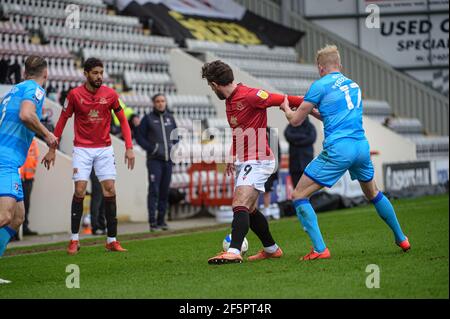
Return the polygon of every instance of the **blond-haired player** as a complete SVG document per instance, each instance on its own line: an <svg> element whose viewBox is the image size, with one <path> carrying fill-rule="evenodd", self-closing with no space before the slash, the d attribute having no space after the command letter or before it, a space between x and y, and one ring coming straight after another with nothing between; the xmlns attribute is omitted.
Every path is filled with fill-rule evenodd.
<svg viewBox="0 0 450 319"><path fill-rule="evenodd" d="M299 126L309 114L324 122L324 139L322 153L307 166L293 194L297 215L313 244L313 248L310 253L303 257L303 260L330 258L330 252L323 240L318 224L317 217L309 201L310 196L323 187L332 187L348 170L353 180L358 180L365 195L374 205L380 217L386 222L393 232L396 244L406 251L411 248L408 239L402 232L393 207L388 199L378 189L374 180L374 171L370 156L370 147L365 135L362 122L363 108L361 90L359 85L341 73L341 60L337 46L328 45L317 52L316 60L317 66L321 78L313 83L304 97L304 101L297 110L293 111L289 106L287 100L280 106L292 126Z"/></svg>

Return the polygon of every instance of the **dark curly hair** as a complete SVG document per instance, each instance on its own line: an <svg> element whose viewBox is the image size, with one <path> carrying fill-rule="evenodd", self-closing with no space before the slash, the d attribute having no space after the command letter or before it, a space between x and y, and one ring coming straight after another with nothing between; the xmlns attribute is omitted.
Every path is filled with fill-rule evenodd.
<svg viewBox="0 0 450 319"><path fill-rule="evenodd" d="M210 83L214 82L215 83L222 86L226 86L234 81L234 75L231 67L227 64L219 60L217 60L212 62L204 64L202 68L202 78L207 80Z"/></svg>
<svg viewBox="0 0 450 319"><path fill-rule="evenodd" d="M84 62L83 68L84 66L84 71L89 72L94 68L97 67L102 67L103 69L103 63L100 59L93 57L89 58Z"/></svg>

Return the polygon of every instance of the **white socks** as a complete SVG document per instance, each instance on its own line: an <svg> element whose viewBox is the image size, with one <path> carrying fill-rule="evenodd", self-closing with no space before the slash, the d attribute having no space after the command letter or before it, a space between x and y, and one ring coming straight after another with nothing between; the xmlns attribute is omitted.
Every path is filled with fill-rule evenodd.
<svg viewBox="0 0 450 319"><path fill-rule="evenodd" d="M235 254L240 255L240 250L234 248L230 248L226 251L229 253L231 253Z"/></svg>
<svg viewBox="0 0 450 319"><path fill-rule="evenodd" d="M79 241L79 234L72 234L71 236L71 240L75 241ZM117 240L116 239L115 237L114 237L107 237L107 243L109 244Z"/></svg>
<svg viewBox="0 0 450 319"><path fill-rule="evenodd" d="M278 248L277 244L275 244L269 247L264 247L264 251L267 253L272 254L276 252L279 247Z"/></svg>

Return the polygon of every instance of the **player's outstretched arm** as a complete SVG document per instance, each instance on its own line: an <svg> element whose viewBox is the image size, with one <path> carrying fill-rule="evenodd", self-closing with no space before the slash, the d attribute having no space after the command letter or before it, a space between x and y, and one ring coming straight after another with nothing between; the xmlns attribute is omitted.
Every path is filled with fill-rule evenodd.
<svg viewBox="0 0 450 319"><path fill-rule="evenodd" d="M270 93L264 90L252 89L247 96L248 102L255 107L264 109L275 106L279 107L283 103L285 95L276 93ZM287 96L291 108L298 108L303 101L304 97L302 96Z"/></svg>
<svg viewBox="0 0 450 319"><path fill-rule="evenodd" d="M314 108L314 104L313 104L309 102L305 101L294 111L290 108L289 101L287 96L285 96L284 102L280 105L280 109L284 111L287 119L292 126L297 126L301 125L308 115L309 114L311 113Z"/></svg>
<svg viewBox="0 0 450 319"><path fill-rule="evenodd" d="M286 94L289 104L290 108L298 108L303 102L303 96L287 95ZM280 106L284 101L285 95L281 94L270 93L270 106Z"/></svg>
<svg viewBox="0 0 450 319"><path fill-rule="evenodd" d="M280 106L284 101L284 97L286 97L282 94L274 93L267 93L264 91L259 91L257 94L258 98L259 96L259 101L256 101L258 106L262 104L262 107L267 108L274 106ZM303 96L300 96L288 95L287 98L289 102L289 106L292 108L297 108L302 104L303 100ZM259 92L263 92L264 93L259 93Z"/></svg>
<svg viewBox="0 0 450 319"><path fill-rule="evenodd" d="M43 137L49 147L56 147L58 143L57 139L40 121L36 113L36 107L34 103L28 100L22 102L19 116L21 120L25 125L28 128L37 134Z"/></svg>
<svg viewBox="0 0 450 319"><path fill-rule="evenodd" d="M268 103L269 107L275 106L279 106L283 103L285 99L285 95L273 93L269 93ZM291 96L287 95L287 97L290 108L297 108L301 105L304 100L304 96Z"/></svg>

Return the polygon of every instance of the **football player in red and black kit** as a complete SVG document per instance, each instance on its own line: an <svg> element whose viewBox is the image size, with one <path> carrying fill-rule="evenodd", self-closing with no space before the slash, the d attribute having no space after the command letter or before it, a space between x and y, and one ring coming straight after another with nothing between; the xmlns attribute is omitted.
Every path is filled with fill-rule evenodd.
<svg viewBox="0 0 450 319"><path fill-rule="evenodd" d="M226 113L229 124L233 130L233 141L232 150L233 162L227 164L227 173L231 174L236 171L235 191L232 205L234 214L232 225L231 241L229 250L207 260L209 264L241 263L243 261L240 250L244 239L250 228L256 234L263 244L263 249L255 255L247 258L251 261L281 257L283 253L272 237L267 220L261 212L256 209L259 194L264 192L264 185L268 178L276 169L276 163L274 155L270 148L266 133L267 121L267 108L280 105L284 100L285 96L281 94L275 94L259 89L251 88L239 83L235 83L232 69L222 61L216 61L203 65L202 78L206 79L208 84L220 99L226 101ZM288 96L289 103L292 108L298 107L304 101L302 96Z"/></svg>
<svg viewBox="0 0 450 319"><path fill-rule="evenodd" d="M126 251L116 239L117 229L115 180L116 176L115 160L110 136L111 110L113 110L120 121L122 133L124 137L126 146L125 161L129 169L133 169L135 160L130 129L127 119L119 103L119 95L112 89L103 85L103 64L98 58L88 58L84 64L84 74L87 80L84 84L70 91L65 102L54 132L55 136L60 139L67 121L75 113L74 127L75 133L73 156L73 178L75 185L75 190L72 201L71 216L71 227L72 235L67 251L72 256L80 250L79 231L83 210L83 203L89 178L93 167L102 186L104 198L105 214L107 225L107 238L106 249L110 251ZM42 161L47 169L54 165L56 148L51 148Z"/></svg>

